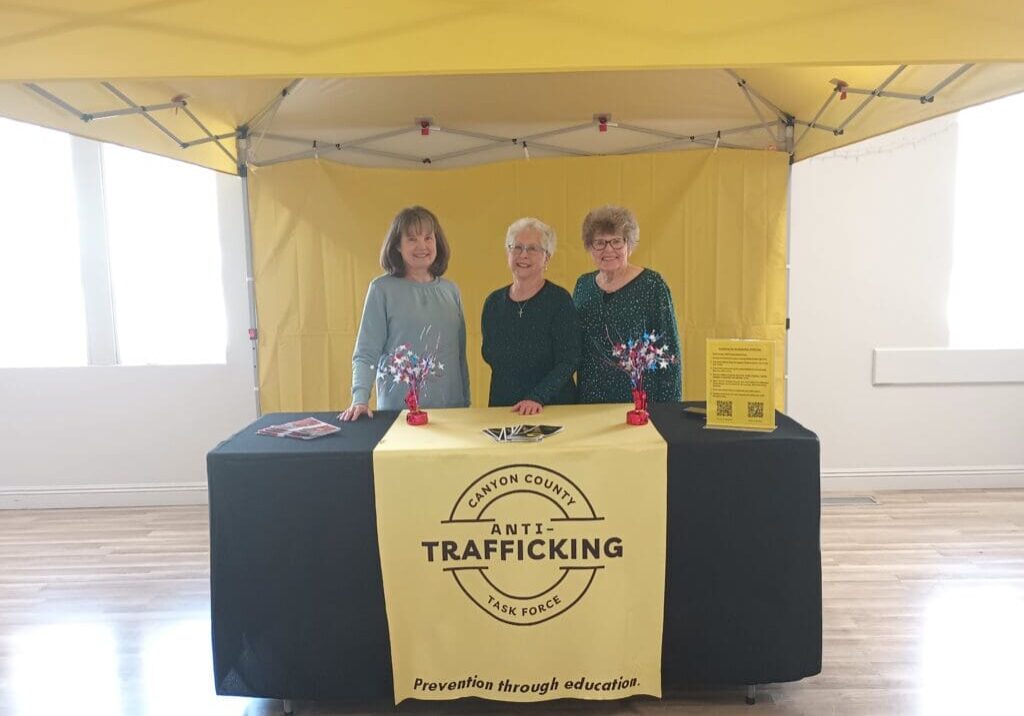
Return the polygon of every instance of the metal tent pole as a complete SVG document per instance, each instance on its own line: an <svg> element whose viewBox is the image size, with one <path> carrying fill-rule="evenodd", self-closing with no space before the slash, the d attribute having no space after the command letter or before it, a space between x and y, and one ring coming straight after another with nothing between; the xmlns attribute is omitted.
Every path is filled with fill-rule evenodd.
<svg viewBox="0 0 1024 716"><path fill-rule="evenodd" d="M786 213L786 242L785 246L786 264L785 327L783 343L784 347L784 358L782 366L783 372L783 402L788 415L790 408L788 397L789 391L790 335L791 324L790 319L790 313L792 304L791 297L791 237L792 215L793 165L793 156L791 153L787 174Z"/></svg>
<svg viewBox="0 0 1024 716"><path fill-rule="evenodd" d="M922 103L933 101L936 94L958 78L974 66L973 64L964 64L948 76L919 99Z"/></svg>
<svg viewBox="0 0 1024 716"><path fill-rule="evenodd" d="M761 94L747 83L746 79L742 77L732 69L725 68L725 72L729 74L734 80L748 91L776 114L780 122L785 123L791 119L791 116Z"/></svg>
<svg viewBox="0 0 1024 716"><path fill-rule="evenodd" d="M217 136L213 134L193 112L185 104L181 109L199 128L206 136L207 141L213 141L220 150L233 162L238 164L239 160L236 156L232 155L228 149L223 144ZM186 149L192 145L189 143L183 143L181 148Z"/></svg>
<svg viewBox="0 0 1024 716"><path fill-rule="evenodd" d="M251 343L253 374L253 386L257 417L262 416L260 393L258 344L259 346L258 320L254 279L254 265L249 186L249 169L246 163L250 140L247 125L237 129L236 149L238 158L238 173L242 181L243 214L246 266L246 282L249 312L249 338Z"/></svg>
<svg viewBox="0 0 1024 716"><path fill-rule="evenodd" d="M822 115L838 94L838 90L833 90L814 116L810 122L804 122L796 119L797 124L806 125L803 131L793 144L792 152L796 150L795 149L808 134L811 129L818 128L817 121ZM833 130L834 133L839 130Z"/></svg>
<svg viewBox="0 0 1024 716"><path fill-rule="evenodd" d="M283 135L267 132L261 134L262 139L307 145L311 148L265 160L253 159L251 166L262 167L269 166L284 162L316 157L334 152L347 151L391 158L416 163L422 163L422 158L384 151L361 146L364 144L396 136L407 134L417 130L413 128L401 128L360 138L346 142L337 143L326 140L313 139Z"/></svg>
<svg viewBox="0 0 1024 716"><path fill-rule="evenodd" d="M157 120L144 108L137 104L110 82L101 82L100 84L130 107L138 111L141 116L152 124L162 132L180 147L184 148L184 142L179 138L165 126Z"/></svg>
<svg viewBox="0 0 1024 716"><path fill-rule="evenodd" d="M899 65L889 76L885 81L874 90L872 90L866 98L838 126L837 130L841 131L857 116L892 82L906 69L907 65Z"/></svg>

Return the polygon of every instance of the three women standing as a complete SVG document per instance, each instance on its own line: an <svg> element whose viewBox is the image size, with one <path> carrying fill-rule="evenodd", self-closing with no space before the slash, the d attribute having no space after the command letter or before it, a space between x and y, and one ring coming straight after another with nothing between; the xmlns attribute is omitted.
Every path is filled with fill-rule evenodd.
<svg viewBox="0 0 1024 716"><path fill-rule="evenodd" d="M489 294L482 315L482 355L492 370L489 406L509 406L523 416L539 413L547 404L631 402L630 378L611 359L612 344L654 332L670 354L680 357L680 346L671 291L656 271L629 264L629 258L639 241L639 228L634 214L623 207L607 206L592 210L582 223L583 242L598 270L580 276L572 296L543 276L557 243L554 230L536 218L516 220L506 232L505 245L512 283ZM338 417L352 421L364 414L372 417L368 399L376 377L378 409L402 410L408 388L403 384L386 385L377 377L380 358L406 342L417 352L434 348L445 370L427 383L418 401L425 407L468 407L469 387L464 314L459 289L443 277L451 252L438 219L424 207L414 206L398 212L381 250L381 265L387 273L370 282L353 357L352 404ZM679 401L683 392L679 361L652 373L644 381L651 402Z"/></svg>

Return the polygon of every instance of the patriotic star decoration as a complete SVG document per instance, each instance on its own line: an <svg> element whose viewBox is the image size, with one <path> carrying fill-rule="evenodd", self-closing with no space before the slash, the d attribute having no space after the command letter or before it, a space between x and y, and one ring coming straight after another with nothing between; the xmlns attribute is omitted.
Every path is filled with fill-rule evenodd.
<svg viewBox="0 0 1024 716"><path fill-rule="evenodd" d="M396 347L393 351L382 358L378 367L378 374L393 385L403 383L408 385L409 389L418 393L429 377L441 375L444 369L444 364L437 360L436 349L419 354L414 352L409 344L405 343Z"/></svg>
<svg viewBox="0 0 1024 716"><path fill-rule="evenodd" d="M612 347L612 356L617 366L628 374L634 389L642 389L644 373L666 368L677 361L676 357L669 352L666 346L657 344L665 338L653 331L644 332L640 339L631 338L623 342L614 343Z"/></svg>

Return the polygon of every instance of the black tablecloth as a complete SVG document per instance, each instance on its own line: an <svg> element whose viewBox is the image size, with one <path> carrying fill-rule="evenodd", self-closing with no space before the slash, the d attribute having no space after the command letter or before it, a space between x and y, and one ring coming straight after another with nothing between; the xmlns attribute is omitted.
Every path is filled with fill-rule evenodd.
<svg viewBox="0 0 1024 716"><path fill-rule="evenodd" d="M303 417L309 414L268 414L208 454L213 652L217 694L290 699L384 701L392 699L390 650L376 532L372 451L399 413L384 411L346 426L342 432L311 441L256 436L257 428ZM662 677L665 690L696 684L753 684L795 680L821 672L821 597L819 447L816 435L780 413L773 434L704 430L702 417L684 414L680 404L652 405L651 420L668 444L667 545Z"/></svg>

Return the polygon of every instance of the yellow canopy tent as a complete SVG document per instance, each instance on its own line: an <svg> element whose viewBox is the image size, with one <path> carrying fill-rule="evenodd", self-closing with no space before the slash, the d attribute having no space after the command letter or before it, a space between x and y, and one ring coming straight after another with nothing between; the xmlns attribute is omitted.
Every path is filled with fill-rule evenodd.
<svg viewBox="0 0 1024 716"><path fill-rule="evenodd" d="M96 0L84 5L74 0L26 0L0 4L0 111L2 115L176 157L228 172L237 170L228 156L210 143L199 122L214 135L229 135L253 119L298 77L309 82L275 117L274 133L328 145L365 140L386 130L410 129L416 117L432 117L450 131L459 129L505 140L591 122L595 113L611 114L613 124L638 125L653 133L603 145L578 140L558 144L581 152L635 151L661 142L670 150L725 132L730 144L787 149L782 130L733 132L747 125L793 118L797 160L892 129L1024 89L1024 11L1019 1L903 0L881 3L798 0L780 6L747 0L717 3L615 2L608 0L506 3L497 0L369 3L325 1L291 3L177 0ZM817 113L838 87L831 80L843 81L853 91L890 93L875 99L860 92ZM469 148L457 142L430 153L419 147L411 155L420 159ZM132 108L130 104L165 107L140 115L98 115ZM398 143L376 139L369 148L405 154ZM67 103L65 108L34 92L29 83ZM180 142L157 130L146 115L166 125ZM866 99L869 103L846 126L843 121ZM372 156L346 149L345 160ZM268 145L257 160L277 158ZM181 97L188 107L166 107ZM812 120L822 128L803 134ZM503 157L476 154L482 162Z"/></svg>
<svg viewBox="0 0 1024 716"><path fill-rule="evenodd" d="M83 7L74 0L28 0L0 5L0 115L248 176L252 202L256 295L262 322L260 384L264 408L332 408L346 391L345 365L376 245L396 204L424 201L442 209L449 234L474 237L463 253L475 262L452 270L467 296L470 330L486 288L501 284L500 252L477 247L483 236L497 247L501 229L519 213L546 213L562 236L571 235L588 205L613 200L640 206L645 239L638 258L666 274L683 309L688 398L702 397L700 341L710 335L774 337L784 349L786 163L1024 89L1024 4L1014 1L791 2L781 6L746 0L721 3L507 2L452 0L374 4L329 1L292 3L98 0ZM581 250L563 252L555 279L567 284L586 265ZM745 207L738 221L729 210L710 210L711 203ZM474 398L478 401L485 370L476 364ZM491 201L498 192L515 192L517 201ZM470 199L477 217L457 215Z"/></svg>

